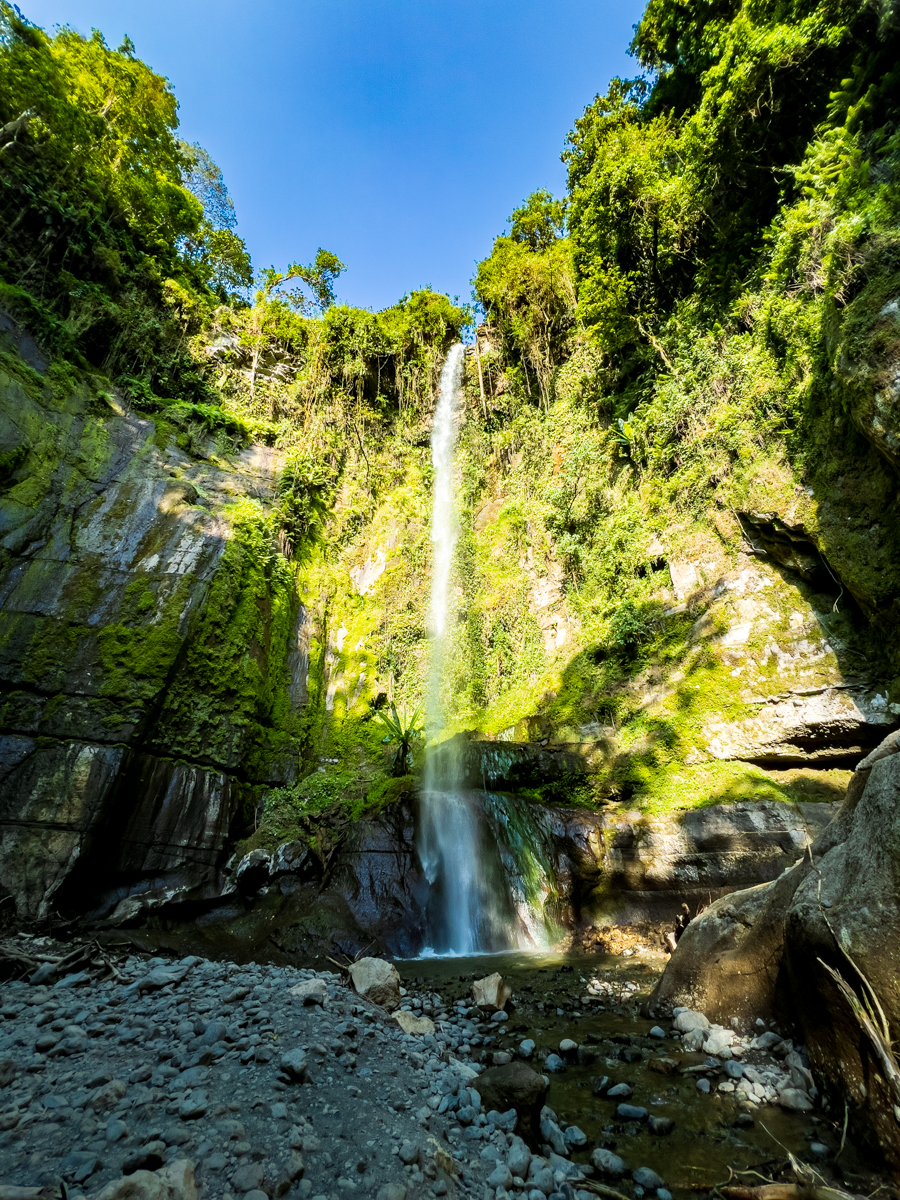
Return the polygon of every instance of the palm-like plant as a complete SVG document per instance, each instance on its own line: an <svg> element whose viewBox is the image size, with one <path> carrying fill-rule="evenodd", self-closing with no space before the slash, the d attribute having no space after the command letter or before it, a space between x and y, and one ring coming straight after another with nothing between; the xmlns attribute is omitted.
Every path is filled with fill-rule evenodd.
<svg viewBox="0 0 900 1200"><path fill-rule="evenodd" d="M421 705L410 715L404 710L402 716L398 711L396 705L392 700L389 707L375 712L376 719L386 728L386 734L383 740L384 744L395 743L397 748L392 763L395 778L409 774L409 758L413 741L422 736L423 728L420 722L421 716Z"/></svg>

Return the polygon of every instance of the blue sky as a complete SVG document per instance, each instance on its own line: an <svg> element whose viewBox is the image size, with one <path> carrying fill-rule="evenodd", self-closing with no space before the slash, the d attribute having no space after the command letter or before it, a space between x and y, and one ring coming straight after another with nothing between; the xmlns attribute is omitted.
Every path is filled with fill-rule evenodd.
<svg viewBox="0 0 900 1200"><path fill-rule="evenodd" d="M18 0L24 16L47 29L63 22L86 34L96 26L115 47L128 32L140 57L169 78L179 99L182 136L202 144L222 168L255 266L283 266L290 260L311 261L320 245L338 254L349 268L336 287L340 300L378 309L414 287L429 285L468 300L472 273L515 206L537 187L563 193L565 171L558 158L571 123L613 75L637 73L627 48L643 5L630 0L296 0Z"/></svg>

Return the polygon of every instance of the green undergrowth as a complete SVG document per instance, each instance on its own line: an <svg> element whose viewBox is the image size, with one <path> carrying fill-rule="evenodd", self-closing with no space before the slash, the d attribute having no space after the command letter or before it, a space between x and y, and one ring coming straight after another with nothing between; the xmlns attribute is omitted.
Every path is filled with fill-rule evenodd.
<svg viewBox="0 0 900 1200"><path fill-rule="evenodd" d="M239 857L257 848L273 851L282 843L299 840L320 850L333 844L343 836L349 823L380 814L391 805L412 795L416 786L415 777L381 778L369 782L348 770L323 769L285 787L271 789L266 793L254 833L237 844L235 851Z"/></svg>
<svg viewBox="0 0 900 1200"><path fill-rule="evenodd" d="M815 0L737 7L713 21L699 0L650 0L632 44L642 78L614 81L575 120L565 146L566 196L536 192L515 210L472 280L481 323L466 359L457 461L458 537L441 692L444 734L594 747L599 765L586 783L564 776L533 796L664 812L728 797L794 795L774 774L711 759L715 727L745 728L768 700L860 679L900 700L900 450L894 366L900 350L900 156L896 24L876 7ZM50 38L0 0L0 126L34 110L3 155L0 299L56 358L45 379L20 364L8 370L27 397L18 432L0 445L0 487L12 513L29 512L59 485L59 429L77 445L78 473L95 480L112 453L105 424L119 394L156 424L150 454L176 444L194 464L232 458L253 440L270 446L281 462L272 500L239 499L221 512L229 531L221 560L192 598L151 578L131 584L115 617L98 632L102 699L154 709L152 745L169 753L226 763L249 781L303 780L274 790L255 837L358 818L394 793L376 713L388 703L410 714L426 701L432 474L429 437L442 364L453 342L473 335L473 308L423 287L377 313L336 302L333 286L344 264L322 249L314 266L251 274L220 173L203 152L178 141L175 96L132 52L64 29ZM31 618L6 622L8 643L25 642L28 678L61 687L62 666L91 655L89 579L72 586L71 619L57 643ZM301 605L309 665L305 702L292 708L288 692Z"/></svg>

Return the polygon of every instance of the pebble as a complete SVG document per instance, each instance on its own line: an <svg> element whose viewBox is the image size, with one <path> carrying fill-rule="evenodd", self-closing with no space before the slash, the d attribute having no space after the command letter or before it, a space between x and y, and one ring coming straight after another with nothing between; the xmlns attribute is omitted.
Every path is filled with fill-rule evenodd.
<svg viewBox="0 0 900 1200"><path fill-rule="evenodd" d="M133 956L117 960L126 985L98 984L85 975L76 992L5 982L0 1020L0 1177L19 1187L42 1187L62 1178L74 1200L86 1191L97 1195L140 1172L164 1171L166 1162L191 1159L210 1193L228 1200L273 1200L290 1192L299 1200L353 1196L405 1200L408 1187L425 1195L446 1195L433 1162L442 1145L458 1162L468 1148L492 1147L493 1155L466 1167L466 1181L479 1195L495 1171L505 1191L515 1177L506 1157L509 1148L515 1169L527 1174L532 1154L515 1135L516 1110L484 1115L479 1094L466 1085L479 1074L467 1061L467 1047L484 1044L487 1055L511 1062L514 1054L481 1035L483 1014L460 1016L452 1025L436 996L406 998L412 1017L433 1016L436 1032L412 1039L381 1010L359 1000L333 972ZM457 1112L435 1113L449 1095ZM424 1124L434 1136L425 1147L419 1139Z"/></svg>
<svg viewBox="0 0 900 1200"><path fill-rule="evenodd" d="M133 957L122 965L126 986L83 982L73 991L5 984L0 1023L0 1086L4 1087L0 1130L0 1177L20 1186L43 1186L53 1178L64 1178L74 1198L101 1192L125 1172L161 1170L166 1161L190 1157L209 1191L223 1200L287 1196L339 1200L344 1195L399 1200L448 1194L432 1159L438 1148L462 1164L461 1193L474 1199L514 1196L582 1200L580 1168L569 1157L589 1144L583 1130L543 1111L540 1158L516 1134L516 1111L484 1113L478 1093L469 1085L484 1066L535 1057L535 1040L514 1035L480 1011L409 993L403 1006L412 1020L433 1019L434 1033L407 1036L386 1012L363 1003L331 972ZM691 1010L681 1012L682 1050L694 1036L710 1055L697 1088L731 1090L739 1102L811 1106L803 1051L764 1030L760 1035L785 1063L735 1061L750 1044ZM624 1039L612 1049L600 1035L589 1034L584 1045L565 1037L539 1070L587 1077L590 1062L640 1062L642 1049ZM591 1078L592 1091L617 1102L615 1122L606 1128L624 1147L622 1122L641 1122L657 1138L672 1132L675 1122L628 1103L633 1085ZM598 1177L613 1180L631 1176L633 1166L605 1147L595 1147L590 1158ZM633 1173L634 1194L672 1200L656 1173L643 1166ZM679 1071L678 1055L649 1060L651 1070ZM829 1157L828 1148L813 1142L809 1157ZM659 1043L670 1035L655 1025L649 1035ZM475 1064L468 1058L469 1047L483 1047ZM570 1017L585 1003L565 1001ZM56 1157L43 1148L62 1139ZM649 1053L667 1053L658 1043Z"/></svg>
<svg viewBox="0 0 900 1200"><path fill-rule="evenodd" d="M646 1189L655 1191L660 1188L664 1188L664 1180L655 1172L649 1168L645 1167L641 1167L633 1172L632 1178L637 1185Z"/></svg>
<svg viewBox="0 0 900 1200"><path fill-rule="evenodd" d="M602 1147L594 1150L591 1157L592 1164L597 1172L602 1175L613 1178L620 1178L625 1175L627 1168L625 1163L619 1156Z"/></svg>

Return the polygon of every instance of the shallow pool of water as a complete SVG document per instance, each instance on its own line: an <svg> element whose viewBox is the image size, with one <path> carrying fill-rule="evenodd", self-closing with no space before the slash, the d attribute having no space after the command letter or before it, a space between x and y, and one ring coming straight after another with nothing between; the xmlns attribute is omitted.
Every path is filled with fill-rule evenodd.
<svg viewBox="0 0 900 1200"><path fill-rule="evenodd" d="M596 1056L592 1062L572 1063L563 1072L550 1075L549 1106L556 1111L561 1128L577 1124L589 1138L586 1148L572 1157L587 1162L594 1147L604 1146L622 1157L631 1170L647 1165L659 1174L673 1192L682 1196L729 1182L732 1173L755 1170L767 1178L783 1164L789 1151L804 1161L817 1163L809 1144L823 1143L836 1152L841 1132L822 1114L796 1114L768 1104L752 1108L753 1125L745 1126L747 1107L732 1096L715 1090L725 1073L709 1071L712 1093L706 1096L697 1088L698 1068L707 1060L704 1053L684 1053L678 1039L654 1040L648 1035L655 1022L640 1015L640 1008L666 963L664 958L512 952L485 956L410 960L396 964L406 985L438 992L447 1003L471 998L471 981L498 970L513 990L508 1019L487 1052L514 1050L527 1037L538 1046L531 1064L540 1070L545 1051L556 1051L564 1037L579 1043L585 1056ZM616 1117L617 1101L593 1095L596 1083L606 1075L612 1083L627 1082L634 1092L627 1102L646 1108L651 1115L673 1118L675 1129L664 1138L651 1135L646 1122L623 1122ZM638 986L627 1003L585 1002L586 986L592 978L619 986L629 980ZM677 1074L662 1075L647 1064L658 1056L678 1060ZM840 1160L845 1172L866 1171L847 1145ZM750 1174L742 1181L751 1186L762 1181Z"/></svg>

